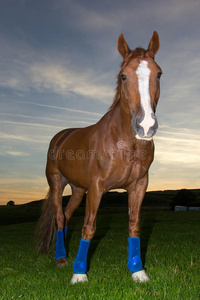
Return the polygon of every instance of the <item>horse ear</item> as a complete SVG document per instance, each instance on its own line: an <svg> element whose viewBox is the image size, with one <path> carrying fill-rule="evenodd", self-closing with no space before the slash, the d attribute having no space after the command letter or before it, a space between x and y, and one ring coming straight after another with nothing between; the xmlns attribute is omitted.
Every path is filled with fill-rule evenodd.
<svg viewBox="0 0 200 300"><path fill-rule="evenodd" d="M118 39L118 50L120 54L121 54L123 58L126 58L129 54L131 51L128 46L124 37L123 34L121 34Z"/></svg>
<svg viewBox="0 0 200 300"><path fill-rule="evenodd" d="M159 49L160 45L160 41L158 33L155 31L154 31L147 50L149 52L152 57L154 57L157 52Z"/></svg>

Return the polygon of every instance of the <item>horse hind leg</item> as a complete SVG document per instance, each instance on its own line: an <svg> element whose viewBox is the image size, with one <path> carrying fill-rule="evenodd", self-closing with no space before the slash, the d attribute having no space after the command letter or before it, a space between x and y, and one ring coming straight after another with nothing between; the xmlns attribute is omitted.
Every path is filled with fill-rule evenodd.
<svg viewBox="0 0 200 300"><path fill-rule="evenodd" d="M66 259L66 255L67 255L65 248L65 241L67 233L67 227L72 215L75 210L80 204L85 193L85 190L76 187L71 185L72 191L72 195L65 209L64 213L63 215L62 202L62 193L61 193L58 198L58 193L56 193L54 200L55 205L57 213L56 214L57 231L56 252L55 256L56 262L56 266L60 268L66 266L68 263ZM63 193L63 189L61 189L62 191Z"/></svg>
<svg viewBox="0 0 200 300"><path fill-rule="evenodd" d="M64 211L65 219L65 228L67 228L69 222L74 212L79 206L82 201L84 195L86 191L84 189L80 188L77 187L71 184L70 185L72 190L72 194L66 207Z"/></svg>
<svg viewBox="0 0 200 300"><path fill-rule="evenodd" d="M67 228L64 228L64 217L62 205L62 195L65 185L66 187L67 181L59 174L52 174L48 180L52 197L52 200L55 211L55 222L57 231L56 234L55 254L56 266L60 268L65 266L69 264L68 263L66 257L67 255L65 247L65 240L67 232Z"/></svg>

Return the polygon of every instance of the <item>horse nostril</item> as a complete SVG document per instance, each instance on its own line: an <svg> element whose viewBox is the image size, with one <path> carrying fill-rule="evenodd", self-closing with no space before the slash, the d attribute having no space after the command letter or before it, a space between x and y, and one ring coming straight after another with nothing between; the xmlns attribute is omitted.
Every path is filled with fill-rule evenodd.
<svg viewBox="0 0 200 300"><path fill-rule="evenodd" d="M135 133L136 134L140 135L138 136L142 136L144 135L144 131L142 126L140 125L141 121L142 120L138 117L136 117L133 121L132 119L133 130Z"/></svg>
<svg viewBox="0 0 200 300"><path fill-rule="evenodd" d="M154 113L152 113L151 116L154 121L154 125L152 127L156 129L157 129L158 125L157 119Z"/></svg>
<svg viewBox="0 0 200 300"><path fill-rule="evenodd" d="M157 118L155 118L155 122L154 126L153 126L155 131L157 131L158 127L158 123Z"/></svg>
<svg viewBox="0 0 200 300"><path fill-rule="evenodd" d="M140 124L138 117L135 122L135 128L138 129L141 127Z"/></svg>

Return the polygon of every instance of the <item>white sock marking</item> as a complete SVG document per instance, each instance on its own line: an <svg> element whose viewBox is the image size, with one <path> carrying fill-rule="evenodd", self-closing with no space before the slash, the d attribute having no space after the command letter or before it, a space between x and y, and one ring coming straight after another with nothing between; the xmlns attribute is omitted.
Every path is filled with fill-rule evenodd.
<svg viewBox="0 0 200 300"><path fill-rule="evenodd" d="M88 280L87 275L85 274L73 274L73 276L71 280L71 284L73 284L73 285L80 282L87 282Z"/></svg>
<svg viewBox="0 0 200 300"><path fill-rule="evenodd" d="M144 117L141 123L140 122L140 126L142 126L144 130L144 134L146 137L149 130L150 127L154 125L155 121L152 117L152 113L153 113L150 102L149 85L149 79L151 71L150 70L148 67L148 62L144 60L142 60L139 65L136 71L137 77L138 77L139 89L140 97L141 101L141 105L143 109Z"/></svg>
<svg viewBox="0 0 200 300"><path fill-rule="evenodd" d="M146 270L142 270L137 272L136 272L132 274L132 277L133 281L146 282L150 280L149 276L148 275L145 271Z"/></svg>

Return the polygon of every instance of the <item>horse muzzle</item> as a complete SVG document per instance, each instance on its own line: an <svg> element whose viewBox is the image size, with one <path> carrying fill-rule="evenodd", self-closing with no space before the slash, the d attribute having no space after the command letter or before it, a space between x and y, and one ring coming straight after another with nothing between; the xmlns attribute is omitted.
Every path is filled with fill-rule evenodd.
<svg viewBox="0 0 200 300"><path fill-rule="evenodd" d="M132 126L136 139L140 139L149 141L152 140L153 136L154 136L158 128L158 124L156 116L152 113L150 118L146 119L145 118L141 119L138 117L134 117L136 118L132 119Z"/></svg>

